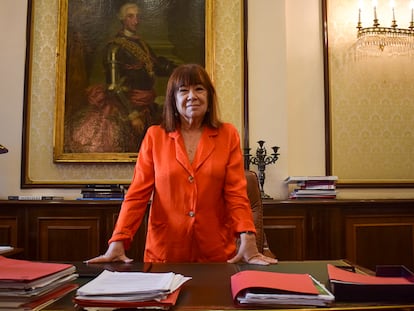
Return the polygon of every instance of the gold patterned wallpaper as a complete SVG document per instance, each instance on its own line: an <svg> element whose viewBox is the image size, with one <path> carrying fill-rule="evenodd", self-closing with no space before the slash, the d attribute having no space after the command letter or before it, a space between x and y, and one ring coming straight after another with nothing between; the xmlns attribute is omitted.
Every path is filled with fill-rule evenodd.
<svg viewBox="0 0 414 311"><path fill-rule="evenodd" d="M382 53L378 56L370 56L356 52L353 46L356 40L356 27L358 16L358 2L346 0L328 0L328 30L330 89L332 148L331 153L333 174L338 176L342 182L351 183L399 183L414 182L414 90L412 86L414 79L414 57L392 56ZM390 10L389 1L378 1L377 13L382 26L387 26ZM372 25L373 12L370 0L365 2L362 14L364 27ZM399 15L398 23L403 27L409 25L409 16ZM408 12L408 7L396 7L396 12Z"/></svg>
<svg viewBox="0 0 414 311"><path fill-rule="evenodd" d="M56 52L58 40L58 1L37 0L33 2L35 14L32 25L33 39L32 52L32 63L29 94L30 104L28 131L29 142L27 150L26 184L76 184L81 182L126 183L130 181L134 164L130 163L92 164L75 164L71 163L57 164L53 163L53 138L56 78ZM243 115L243 74L242 7L242 0L228 0L224 1L213 1L213 12L212 29L207 30L213 32L213 66L214 80L219 98L221 114L224 121L233 123L239 130L241 135Z"/></svg>

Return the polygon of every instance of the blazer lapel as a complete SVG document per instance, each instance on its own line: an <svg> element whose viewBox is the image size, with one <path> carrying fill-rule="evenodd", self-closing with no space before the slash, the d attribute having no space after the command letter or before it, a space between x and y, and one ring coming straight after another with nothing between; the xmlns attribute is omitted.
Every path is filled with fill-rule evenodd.
<svg viewBox="0 0 414 311"><path fill-rule="evenodd" d="M216 146L214 138L217 134L217 130L215 129L210 128L206 127L204 130L198 146L197 154L193 164L194 169L197 170L208 158L214 150Z"/></svg>
<svg viewBox="0 0 414 311"><path fill-rule="evenodd" d="M214 138L218 133L217 129L213 129L206 127L204 130L198 145L198 149L194 160L192 166L189 161L181 134L177 131L169 134L174 140L176 157L177 161L187 170L189 174L193 174L208 158L214 150L216 146Z"/></svg>
<svg viewBox="0 0 414 311"><path fill-rule="evenodd" d="M193 169L190 163L189 162L187 154L185 149L184 142L180 133L176 129L176 131L169 134L174 140L175 146L175 153L176 159L183 167L183 168L187 170L190 175L194 174L193 173Z"/></svg>

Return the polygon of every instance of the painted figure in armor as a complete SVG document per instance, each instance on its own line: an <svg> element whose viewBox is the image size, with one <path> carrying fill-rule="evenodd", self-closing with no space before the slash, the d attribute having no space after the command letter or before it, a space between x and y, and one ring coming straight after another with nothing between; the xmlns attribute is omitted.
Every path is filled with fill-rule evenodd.
<svg viewBox="0 0 414 311"><path fill-rule="evenodd" d="M133 131L133 139L136 150L130 150L137 153L141 141L148 127L154 124L159 124L162 110L161 105L155 102L156 94L154 89L155 79L156 76L168 76L176 66L173 62L163 57L156 55L148 44L141 38L137 34L137 28L140 23L139 8L135 3L126 3L119 10L118 17L122 25L122 29L118 33L107 45L104 62L108 91L116 97L127 115Z"/></svg>

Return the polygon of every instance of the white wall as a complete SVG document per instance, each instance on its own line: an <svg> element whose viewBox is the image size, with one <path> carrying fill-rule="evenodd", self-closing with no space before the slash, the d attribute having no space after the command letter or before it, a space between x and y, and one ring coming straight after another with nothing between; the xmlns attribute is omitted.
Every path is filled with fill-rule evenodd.
<svg viewBox="0 0 414 311"><path fill-rule="evenodd" d="M0 41L2 45L0 52L0 143L9 149L9 153L0 155L0 199L8 195L20 192L20 174L21 156L22 122L24 82L25 51L26 15L27 5L26 1L2 0L0 3Z"/></svg>
<svg viewBox="0 0 414 311"><path fill-rule="evenodd" d="M249 13L249 78L250 94L249 103L250 143L253 154L259 139L266 141L267 150L274 145L280 146L280 157L276 164L266 166L265 192L276 199L287 198L287 187L281 181L289 175L325 175L323 69L321 27L319 0L251 0L248 7Z"/></svg>

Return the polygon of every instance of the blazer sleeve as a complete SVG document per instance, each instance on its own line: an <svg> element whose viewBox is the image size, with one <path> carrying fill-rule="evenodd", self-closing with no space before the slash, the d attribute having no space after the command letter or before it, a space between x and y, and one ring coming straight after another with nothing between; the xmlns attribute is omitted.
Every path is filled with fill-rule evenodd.
<svg viewBox="0 0 414 311"><path fill-rule="evenodd" d="M225 195L226 204L231 216L235 235L244 231L249 231L256 232L249 200L247 194L247 183L244 171L244 162L240 144L240 138L236 129L232 125L229 128L229 138L230 152L226 169L226 175L224 191Z"/></svg>
<svg viewBox="0 0 414 311"><path fill-rule="evenodd" d="M120 213L118 218L111 238L108 243L123 240L125 249L129 249L134 236L140 225L144 217L153 191L154 183L154 173L152 149L154 138L150 128L144 138L141 145L134 170L132 181L121 207Z"/></svg>

